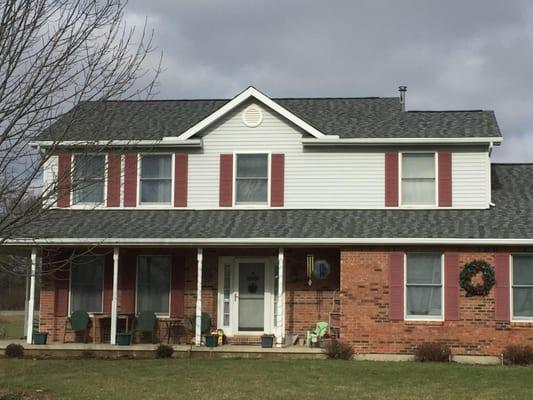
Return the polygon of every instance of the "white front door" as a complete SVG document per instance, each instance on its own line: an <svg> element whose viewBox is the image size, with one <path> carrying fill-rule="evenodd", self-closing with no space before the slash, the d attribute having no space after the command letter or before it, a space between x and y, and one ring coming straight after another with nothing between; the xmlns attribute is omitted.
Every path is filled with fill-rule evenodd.
<svg viewBox="0 0 533 400"><path fill-rule="evenodd" d="M256 258L244 257L240 258L226 257L221 257L219 264L218 316L218 328L223 329L226 335L274 333L274 265L272 257Z"/></svg>

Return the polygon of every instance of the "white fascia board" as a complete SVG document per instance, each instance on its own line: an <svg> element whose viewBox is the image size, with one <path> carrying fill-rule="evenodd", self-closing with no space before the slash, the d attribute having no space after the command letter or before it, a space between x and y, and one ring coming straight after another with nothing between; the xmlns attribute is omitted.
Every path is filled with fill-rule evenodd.
<svg viewBox="0 0 533 400"><path fill-rule="evenodd" d="M500 137L483 137L461 138L358 138L336 139L331 139L329 136L323 139L313 138L303 138L302 143L307 146L354 145L403 145L429 145L442 144L451 145L455 144L459 145L470 144L489 144L498 145L504 140Z"/></svg>
<svg viewBox="0 0 533 400"><path fill-rule="evenodd" d="M41 148L58 147L62 148L69 147L81 147L90 146L97 147L101 146L106 147L202 147L202 139L192 139L184 140L176 138L164 138L161 140L109 140L87 141L36 141L29 143L33 147Z"/></svg>
<svg viewBox="0 0 533 400"><path fill-rule="evenodd" d="M528 238L508 239L489 238L485 239L465 238L49 238L45 239L9 239L2 244L6 246L17 245L94 245L116 246L120 245L131 246L145 245L150 246L160 245L187 246L231 246L240 245L244 246L263 245L315 245L319 246L368 245L488 245L492 246L519 245L533 245L533 239Z"/></svg>
<svg viewBox="0 0 533 400"><path fill-rule="evenodd" d="M254 98L263 104L284 117L308 133L317 138L329 138L333 139L338 138L338 136L332 135L326 135L321 132L304 121L253 87L250 86L227 103L180 135L178 137L183 140L188 139L197 133L201 131L225 115L250 98Z"/></svg>

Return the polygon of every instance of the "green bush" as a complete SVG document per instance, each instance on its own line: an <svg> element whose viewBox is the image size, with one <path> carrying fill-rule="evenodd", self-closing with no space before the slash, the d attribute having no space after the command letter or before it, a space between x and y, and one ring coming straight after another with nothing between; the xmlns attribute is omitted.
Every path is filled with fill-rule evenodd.
<svg viewBox="0 0 533 400"><path fill-rule="evenodd" d="M163 344L161 344L157 347L156 352L156 357L159 358L171 358L174 351L172 346Z"/></svg>
<svg viewBox="0 0 533 400"><path fill-rule="evenodd" d="M509 345L504 349L503 356L504 363L509 364L520 365L524 365L533 364L533 347L528 345Z"/></svg>
<svg viewBox="0 0 533 400"><path fill-rule="evenodd" d="M423 362L427 361L432 362L449 362L451 354L450 348L446 345L441 343L433 342L428 342L419 345L415 351L415 359L418 361Z"/></svg>
<svg viewBox="0 0 533 400"><path fill-rule="evenodd" d="M6 347L5 352L6 357L11 358L23 358L24 354L24 348L22 345L18 344L11 343Z"/></svg>
<svg viewBox="0 0 533 400"><path fill-rule="evenodd" d="M326 354L329 359L333 359L352 360L354 353L353 348L348 344L340 341L336 339L327 339L325 342L324 349Z"/></svg>

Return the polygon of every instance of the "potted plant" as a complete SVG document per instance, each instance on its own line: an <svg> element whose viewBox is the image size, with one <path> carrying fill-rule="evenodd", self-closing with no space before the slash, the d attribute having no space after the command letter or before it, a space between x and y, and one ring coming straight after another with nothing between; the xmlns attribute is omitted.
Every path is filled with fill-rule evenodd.
<svg viewBox="0 0 533 400"><path fill-rule="evenodd" d="M117 333L116 338L116 344L120 346L127 346L131 344L131 342L132 334L130 333L125 332L123 333Z"/></svg>
<svg viewBox="0 0 533 400"><path fill-rule="evenodd" d="M206 346L212 348L217 347L218 343L218 334L216 333L210 333L212 334L205 335L205 342Z"/></svg>
<svg viewBox="0 0 533 400"><path fill-rule="evenodd" d="M47 341L47 337L48 333L44 332L34 332L33 335L33 344L38 345L46 345Z"/></svg>
<svg viewBox="0 0 533 400"><path fill-rule="evenodd" d="M273 347L274 339L274 335L272 334L263 334L261 337L261 347L264 348L271 348Z"/></svg>

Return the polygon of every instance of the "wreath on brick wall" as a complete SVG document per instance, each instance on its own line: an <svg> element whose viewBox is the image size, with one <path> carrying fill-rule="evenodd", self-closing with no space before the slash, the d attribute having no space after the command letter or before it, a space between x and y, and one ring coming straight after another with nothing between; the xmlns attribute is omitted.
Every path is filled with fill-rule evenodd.
<svg viewBox="0 0 533 400"><path fill-rule="evenodd" d="M460 274L460 285L466 292L467 297L476 296L486 296L495 284L495 275L493 267L487 262L483 260L475 260L465 264L463 269ZM474 276L479 274L481 274L483 281L483 283L474 284L472 280Z"/></svg>

